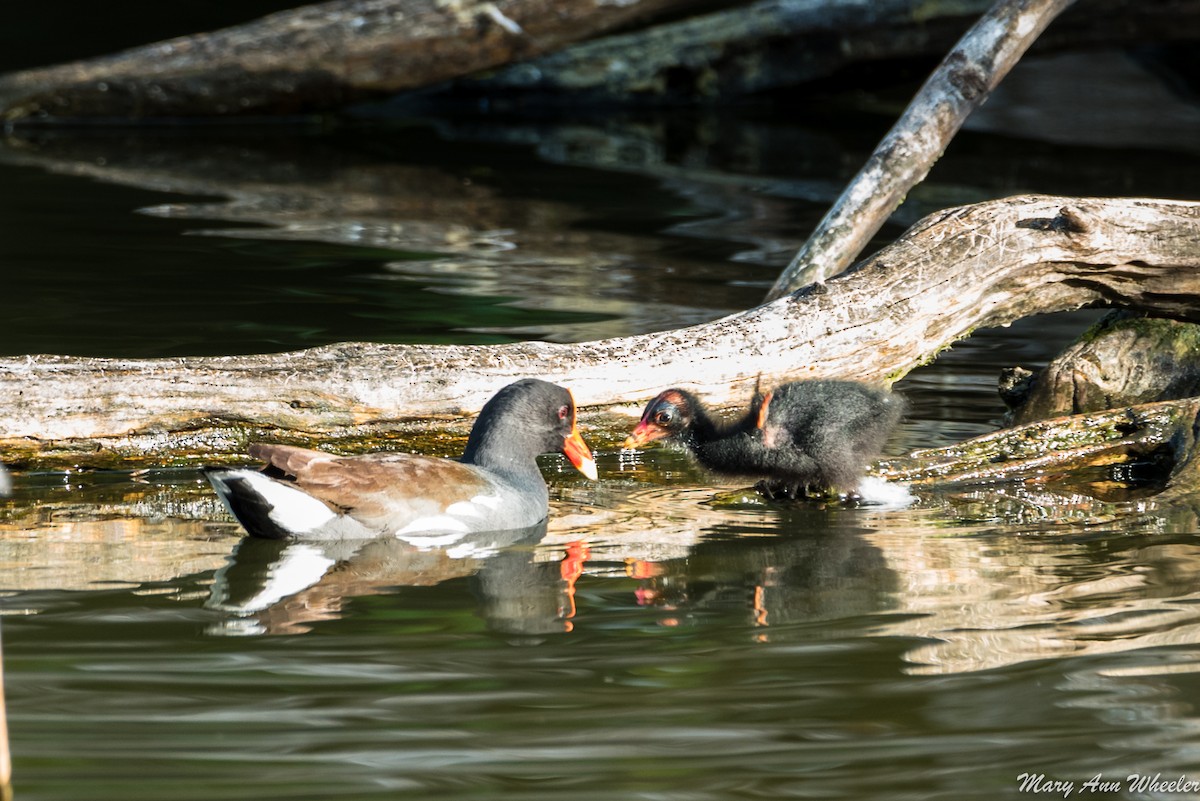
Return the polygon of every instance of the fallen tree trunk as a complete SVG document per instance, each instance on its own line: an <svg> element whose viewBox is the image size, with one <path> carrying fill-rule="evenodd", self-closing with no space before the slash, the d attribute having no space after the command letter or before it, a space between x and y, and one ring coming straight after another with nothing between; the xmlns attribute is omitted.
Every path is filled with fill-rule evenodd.
<svg viewBox="0 0 1200 801"><path fill-rule="evenodd" d="M890 59L942 55L989 0L759 0L753 4L704 0L494 0L334 0L271 15L244 25L181 37L99 58L27 70L0 77L0 118L9 121L151 120L171 117L281 115L337 110L352 102L473 76L456 89L523 102L523 92L557 103L691 102L735 98L827 77L848 65ZM1200 20L1200 4L1190 0L1092 0L1050 37L1056 47L1194 40ZM611 36L547 60L535 58L618 28L733 4L734 9ZM516 66L476 80L481 71L513 62Z"/></svg>
<svg viewBox="0 0 1200 801"><path fill-rule="evenodd" d="M454 77L544 53L646 17L687 6L694 0L509 0L442 2L438 0L336 0L274 14L244 25L140 47L106 57L14 73L0 78L0 115L4 120L120 118L126 120L160 117L231 116L297 114L336 109L354 101L437 83Z"/></svg>
<svg viewBox="0 0 1200 801"><path fill-rule="evenodd" d="M729 99L828 77L839 69L859 61L922 56L946 51L965 28L990 6L990 0L968 0L953 3L906 0L826 0L761 0L750 4L577 44L558 52L483 75L463 78L454 83L451 93L486 94L493 98L535 92L555 104L693 102L699 100Z"/></svg>
<svg viewBox="0 0 1200 801"><path fill-rule="evenodd" d="M0 359L0 451L12 462L28 465L182 464L243 455L247 439L266 436L300 442L344 440L347 448L370 447L377 438L459 426L502 385L522 376L538 376L570 386L584 411L632 410L668 384L685 384L720 404L745 401L760 378L766 385L793 379L838 376L891 383L979 326L1003 325L1029 315L1099 304L1137 308L1181 319L1200 320L1200 203L1141 199L1071 199L1029 195L952 209L927 217L889 247L819 290L806 291L708 323L673 331L577 344L533 342L494 346L396 346L348 343L283 354L138 360L34 356Z"/></svg>
<svg viewBox="0 0 1200 801"><path fill-rule="evenodd" d="M755 93L788 89L831 77L849 66L942 57L991 4L990 0L758 0L733 8L585 41L548 55L483 74L459 78L443 90L422 97L419 103L436 105L464 95L480 95L517 106L527 103L584 109L600 104L704 103L737 100ZM1200 5L1190 0L1090 0L1060 18L1039 40L1039 47L1079 49L1194 40L1200 21Z"/></svg>

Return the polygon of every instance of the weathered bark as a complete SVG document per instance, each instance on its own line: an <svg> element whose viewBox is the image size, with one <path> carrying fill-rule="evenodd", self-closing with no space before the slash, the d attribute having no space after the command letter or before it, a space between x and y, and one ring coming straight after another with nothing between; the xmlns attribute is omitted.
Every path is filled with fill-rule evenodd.
<svg viewBox="0 0 1200 801"><path fill-rule="evenodd" d="M667 385L686 384L718 403L741 402L757 383L830 376L892 382L979 326L1002 325L1029 315L1104 303L1200 322L1200 203L1162 200L1076 199L1030 196L953 209L926 218L895 243L822 290L804 292L706 324L673 331L571 345L534 342L497 346L396 346L350 343L275 355L135 360L35 356L0 359L0 451L25 464L179 463L242 454L246 438L268 436L303 441L374 437L446 427L445 416L471 415L502 385L521 376L539 376L571 387L579 403L591 411L642 402Z"/></svg>
<svg viewBox="0 0 1200 801"><path fill-rule="evenodd" d="M0 78L0 114L4 120L224 116L304 113L338 108L353 101L422 86L546 52L648 16L689 5L692 0L511 0L444 2L437 0L335 0L274 14L249 24L132 49L112 56L16 73Z"/></svg>
<svg viewBox="0 0 1200 801"><path fill-rule="evenodd" d="M747 5L577 44L556 53L504 68L492 74L455 81L456 92L485 93L492 97L531 92L555 94L554 103L697 101L736 97L828 77L838 69L859 61L909 57L945 52L969 24L990 5L991 0L931 4L914 0L857 0L815 3L810 0L762 0Z"/></svg>
<svg viewBox="0 0 1200 801"><path fill-rule="evenodd" d="M1188 398L1200 395L1200 328L1193 323L1148 317L1132 312L1123 311L1110 313L1038 373L1029 377L1030 388L1014 409L1013 422L1019 425L1051 417L1091 412L1165 400Z"/></svg>
<svg viewBox="0 0 1200 801"><path fill-rule="evenodd" d="M766 297L770 301L808 285L822 282L848 267L913 187L922 181L973 109L981 104L1051 21L1074 0L1001 0L968 31L927 80L909 106L782 273Z"/></svg>
<svg viewBox="0 0 1200 801"><path fill-rule="evenodd" d="M519 101L523 92L565 103L693 101L735 97L827 77L851 63L942 55L971 20L988 7L988 0L765 0L584 45L547 60L535 57L632 23L735 4L735 0L625 0L621 2L521 0L438 2L431 0L335 0L269 16L249 24L140 47L106 57L20 72L0 78L0 117L10 120L152 119L165 117L234 116L332 111L357 100L438 83L512 62L520 63L493 76L469 79L456 88ZM1191 40L1200 32L1200 5L1193 0L1092 0L1050 37L1058 47Z"/></svg>
<svg viewBox="0 0 1200 801"><path fill-rule="evenodd" d="M492 101L586 107L595 104L714 102L739 99L758 92L790 89L834 76L849 65L942 57L991 4L993 0L760 0L740 7L582 42L555 53L456 81L445 90L422 98L421 103L435 103L463 93L485 95ZM1190 0L1093 0L1066 14L1038 42L1038 48L1081 48L1190 41L1200 35L1200 4Z"/></svg>

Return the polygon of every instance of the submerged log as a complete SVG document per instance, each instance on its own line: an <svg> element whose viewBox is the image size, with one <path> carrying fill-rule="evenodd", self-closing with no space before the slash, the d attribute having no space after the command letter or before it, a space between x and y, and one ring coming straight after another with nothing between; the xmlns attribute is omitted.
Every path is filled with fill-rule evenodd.
<svg viewBox="0 0 1200 801"><path fill-rule="evenodd" d="M348 343L283 354L143 360L34 356L0 359L0 454L25 465L179 464L242 455L247 439L266 436L300 442L343 439L348 449L358 449L400 430L405 433L460 427L500 386L523 376L538 376L570 386L586 414L605 410L632 411L668 384L686 384L720 405L743 401L759 382L842 376L887 383L898 379L977 327L1003 325L1029 315L1101 304L1141 309L1200 323L1200 203L1141 199L1078 199L1026 196L947 210L927 217L889 247L821 289L804 291L706 324L665 332L576 344L532 342L495 346L396 346Z"/></svg>
<svg viewBox="0 0 1200 801"><path fill-rule="evenodd" d="M1048 419L997 431L945 447L915 451L904 457L882 460L874 467L877 475L919 486L971 485L1030 479L1048 481L1092 468L1106 468L1138 462L1161 462L1157 470L1174 484L1176 476L1192 458L1194 441L1190 434L1200 413L1200 396L1185 399L1123 407Z"/></svg>
<svg viewBox="0 0 1200 801"><path fill-rule="evenodd" d="M0 76L0 117L9 122L26 119L142 118L298 114L336 109L355 101L428 85L487 68L549 52L568 44L662 12L689 6L693 0L492 0L333 0L271 15L252 23L140 47L105 57Z"/></svg>
<svg viewBox="0 0 1200 801"><path fill-rule="evenodd" d="M914 451L905 456L881 460L872 466L872 474L918 487L951 490L1013 482L1041 485L1089 484L1091 495L1100 499L1112 488L1117 499L1129 499L1132 486L1138 498L1151 498L1154 504L1182 502L1193 504L1200 495L1200 397L1189 397L1051 418L1004 429L941 448Z"/></svg>

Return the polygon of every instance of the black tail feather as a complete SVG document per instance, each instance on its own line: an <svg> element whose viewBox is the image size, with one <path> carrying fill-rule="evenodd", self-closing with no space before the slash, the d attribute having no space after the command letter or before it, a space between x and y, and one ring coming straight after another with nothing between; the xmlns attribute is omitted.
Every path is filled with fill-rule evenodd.
<svg viewBox="0 0 1200 801"><path fill-rule="evenodd" d="M234 471L227 468L207 467L202 471L228 509L250 535L270 539L286 539L292 534L277 524L270 515L274 507L255 491L252 485Z"/></svg>

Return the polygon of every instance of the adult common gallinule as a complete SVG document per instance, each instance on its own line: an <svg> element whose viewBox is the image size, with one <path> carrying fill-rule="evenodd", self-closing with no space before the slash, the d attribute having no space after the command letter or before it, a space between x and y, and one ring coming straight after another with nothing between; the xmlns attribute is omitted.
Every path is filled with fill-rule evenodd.
<svg viewBox="0 0 1200 801"><path fill-rule="evenodd" d="M348 457L286 445L257 444L249 446L250 455L268 462L266 469L207 468L205 474L224 503L250 534L265 537L352 538L433 533L458 534L524 528L538 523L548 514L548 491L535 459L540 453L560 451L587 477L596 479L596 467L589 449L576 429L576 409L570 391L545 381L527 378L506 386L485 404L470 433L460 460L390 452Z"/></svg>
<svg viewBox="0 0 1200 801"><path fill-rule="evenodd" d="M639 447L660 438L682 444L703 466L716 473L759 478L758 488L769 497L793 497L812 492L853 493L862 477L867 463L880 453L890 433L904 412L905 403L899 395L858 382L842 380L806 380L782 385L762 398L756 397L745 414L732 422L715 418L694 394L676 387L662 392L647 405L638 425L625 442L625 447Z"/></svg>

